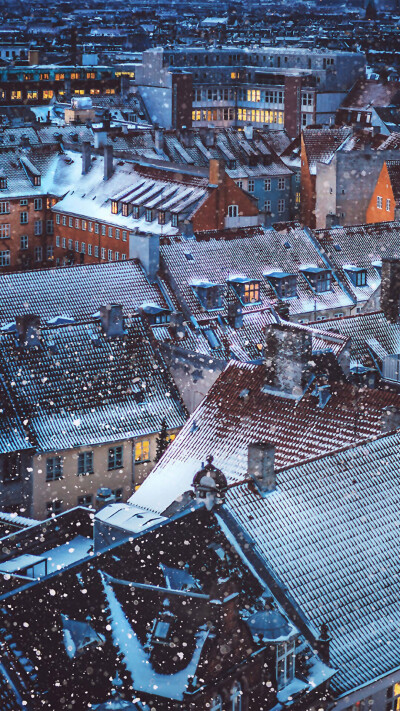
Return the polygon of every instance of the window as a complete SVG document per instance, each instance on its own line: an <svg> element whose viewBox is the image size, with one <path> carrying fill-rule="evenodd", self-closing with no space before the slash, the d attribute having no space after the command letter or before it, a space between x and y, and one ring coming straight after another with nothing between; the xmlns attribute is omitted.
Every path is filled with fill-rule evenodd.
<svg viewBox="0 0 400 711"><path fill-rule="evenodd" d="M147 208L146 207L145 214L145 219L147 222L151 222L153 219L153 212L151 209Z"/></svg>
<svg viewBox="0 0 400 711"><path fill-rule="evenodd" d="M46 234L52 235L54 231L54 225L53 220L46 220Z"/></svg>
<svg viewBox="0 0 400 711"><path fill-rule="evenodd" d="M279 273L276 272L265 276L266 278L278 297L282 299L289 298L297 297L297 275L283 272Z"/></svg>
<svg viewBox="0 0 400 711"><path fill-rule="evenodd" d="M254 192L255 186L255 181L253 179L249 179L248 182L248 192Z"/></svg>
<svg viewBox="0 0 400 711"><path fill-rule="evenodd" d="M99 247L96 245L95 244L94 251L94 255L95 257L99 257Z"/></svg>
<svg viewBox="0 0 400 711"><path fill-rule="evenodd" d="M99 234L99 224L97 223L96 222L94 227L96 228L94 230L96 234Z"/></svg>
<svg viewBox="0 0 400 711"><path fill-rule="evenodd" d="M171 225L174 227L178 227L178 216L176 213L172 213L174 214L171 214Z"/></svg>
<svg viewBox="0 0 400 711"><path fill-rule="evenodd" d="M264 180L264 190L266 191L270 191L271 189L271 178L270 180L269 178Z"/></svg>
<svg viewBox="0 0 400 711"><path fill-rule="evenodd" d="M62 246L65 250L66 246L66 238L64 237L62 237Z"/></svg>
<svg viewBox="0 0 400 711"><path fill-rule="evenodd" d="M286 642L288 643L278 644L277 649L277 660L276 665L277 685L279 691L290 683L294 679L295 655L295 642Z"/></svg>
<svg viewBox="0 0 400 711"><path fill-rule="evenodd" d="M398 711L400 708L400 683L396 683L387 689L386 698L386 707L385 711Z"/></svg>
<svg viewBox="0 0 400 711"><path fill-rule="evenodd" d="M104 259L105 259L105 252L106 252L105 248L101 248L101 258Z"/></svg>
<svg viewBox="0 0 400 711"><path fill-rule="evenodd" d="M377 196L377 207L378 209L382 209L383 204L383 200L381 196Z"/></svg>
<svg viewBox="0 0 400 711"><path fill-rule="evenodd" d="M79 453L78 457L78 461L77 476L83 476L94 473L93 466L93 451L88 451L86 452Z"/></svg>
<svg viewBox="0 0 400 711"><path fill-rule="evenodd" d="M111 203L111 213L114 214L118 214L118 201L116 200L112 200Z"/></svg>
<svg viewBox="0 0 400 711"><path fill-rule="evenodd" d="M93 224L90 220L88 223L88 230L89 232L93 232Z"/></svg>
<svg viewBox="0 0 400 711"><path fill-rule="evenodd" d="M71 217L69 217L69 227L72 228L73 226L73 218Z"/></svg>
<svg viewBox="0 0 400 711"><path fill-rule="evenodd" d="M242 711L242 691L241 686L237 681L232 688L230 696L231 703L231 707L232 711Z"/></svg>
<svg viewBox="0 0 400 711"><path fill-rule="evenodd" d="M112 493L115 498L116 501L122 501L123 495L123 490L122 488L118 488L113 490L112 489Z"/></svg>
<svg viewBox="0 0 400 711"><path fill-rule="evenodd" d="M54 249L53 245L48 245L46 251L47 255L47 259L52 259L54 255Z"/></svg>
<svg viewBox="0 0 400 711"><path fill-rule="evenodd" d="M36 246L34 250L34 254L35 262L41 262L43 259L43 250L42 246Z"/></svg>
<svg viewBox="0 0 400 711"><path fill-rule="evenodd" d="M366 270L359 270L356 274L356 286L366 286L367 282L367 275Z"/></svg>
<svg viewBox="0 0 400 711"><path fill-rule="evenodd" d="M139 206L134 205L132 208L132 215L133 219L138 219L140 215L139 210Z"/></svg>
<svg viewBox="0 0 400 711"><path fill-rule="evenodd" d="M78 252L79 252L79 242L77 239L75 242L75 251Z"/></svg>
<svg viewBox="0 0 400 711"><path fill-rule="evenodd" d="M88 255L91 256L92 256L92 246L89 242L88 247Z"/></svg>
<svg viewBox="0 0 400 711"><path fill-rule="evenodd" d="M80 496L77 498L77 502L78 506L91 507L92 507L93 503L93 496L89 494L84 495Z"/></svg>
<svg viewBox="0 0 400 711"><path fill-rule="evenodd" d="M27 250L28 248L28 235L21 235L20 238L20 249L23 250Z"/></svg>
<svg viewBox="0 0 400 711"><path fill-rule="evenodd" d="M34 234L37 236L42 234L42 230L43 228L42 224L42 220L35 220L34 223Z"/></svg>
<svg viewBox="0 0 400 711"><path fill-rule="evenodd" d="M391 203L390 199L386 199L386 211L389 212L390 212Z"/></svg>
<svg viewBox="0 0 400 711"><path fill-rule="evenodd" d="M270 200L266 200L264 203L264 211L267 213L271 213L271 202Z"/></svg>
<svg viewBox="0 0 400 711"><path fill-rule="evenodd" d="M214 284L210 282L202 282L193 286L194 291L204 309L209 310L221 309L223 305L222 301L223 295L223 285L219 284Z"/></svg>
<svg viewBox="0 0 400 711"><path fill-rule="evenodd" d="M12 90L11 93L11 100L19 100L22 98L22 94L21 90Z"/></svg>
<svg viewBox="0 0 400 711"><path fill-rule="evenodd" d="M144 441L139 441L135 443L135 462L137 463L146 462L150 460L150 440L142 440Z"/></svg>
<svg viewBox="0 0 400 711"><path fill-rule="evenodd" d="M10 230L10 224L1 224L0 227L0 239L10 238L11 235Z"/></svg>
<svg viewBox="0 0 400 711"><path fill-rule="evenodd" d="M56 73L55 76L55 80L57 81L61 81L65 79L65 77L64 73Z"/></svg>
<svg viewBox="0 0 400 711"><path fill-rule="evenodd" d="M78 229L79 229L80 225L80 223L78 218L75 218L75 228Z"/></svg>
<svg viewBox="0 0 400 711"><path fill-rule="evenodd" d="M86 252L86 243L82 242L81 245L81 254L85 254Z"/></svg>
<svg viewBox="0 0 400 711"><path fill-rule="evenodd" d="M82 229L84 231L86 231L86 226L87 224L85 220L82 220L81 230Z"/></svg>
<svg viewBox="0 0 400 711"><path fill-rule="evenodd" d="M47 514L51 516L55 516L62 512L62 501L57 499L47 502L46 506Z"/></svg>
<svg viewBox="0 0 400 711"><path fill-rule="evenodd" d="M113 229L114 228L110 227L108 229L108 234L109 238L112 238L113 236Z"/></svg>
<svg viewBox="0 0 400 711"><path fill-rule="evenodd" d="M0 189L3 190L7 189L7 178L4 176L0 176Z"/></svg>
<svg viewBox="0 0 400 711"><path fill-rule="evenodd" d="M239 213L239 209L238 205L229 205L228 208L228 216L231 218L238 217Z"/></svg>
<svg viewBox="0 0 400 711"><path fill-rule="evenodd" d="M279 201L278 199L278 213L281 214L285 211L285 201L284 199L280 199Z"/></svg>
<svg viewBox="0 0 400 711"><path fill-rule="evenodd" d="M56 214L56 224L59 225L60 225L60 214Z"/></svg>
<svg viewBox="0 0 400 711"><path fill-rule="evenodd" d="M115 239L118 240L119 240L120 236L120 231L117 227L115 230Z"/></svg>
<svg viewBox="0 0 400 711"><path fill-rule="evenodd" d="M46 481L53 481L62 478L62 458L59 456L55 456L47 458L46 463Z"/></svg>
<svg viewBox="0 0 400 711"><path fill-rule="evenodd" d="M158 210L158 224L163 225L165 224L165 212L160 210L159 212Z"/></svg>
<svg viewBox="0 0 400 711"><path fill-rule="evenodd" d="M41 73L40 76L40 80L48 80L49 78L49 74L47 73Z"/></svg>
<svg viewBox="0 0 400 711"><path fill-rule="evenodd" d="M260 286L259 282L251 282L244 285L243 302L247 304L249 303L260 302Z"/></svg>
<svg viewBox="0 0 400 711"><path fill-rule="evenodd" d="M19 480L21 475L21 458L19 453L11 453L3 458L3 482L10 482Z"/></svg>
<svg viewBox="0 0 400 711"><path fill-rule="evenodd" d="M0 214L8 214L10 211L10 203L7 201L3 201L1 202L0 203Z"/></svg>
<svg viewBox="0 0 400 711"><path fill-rule="evenodd" d="M69 239L68 242L68 249L71 250L73 249L73 243L72 239Z"/></svg>
<svg viewBox="0 0 400 711"><path fill-rule="evenodd" d="M108 252L108 261L112 261L113 257L113 253L111 249L109 249Z"/></svg>
<svg viewBox="0 0 400 711"><path fill-rule="evenodd" d="M35 211L42 210L42 198L35 198L34 201L34 209Z"/></svg>
<svg viewBox="0 0 400 711"><path fill-rule="evenodd" d="M331 290L332 275L330 270L319 268L311 268L313 267L303 270L304 275L311 286L316 293L323 293Z"/></svg>
<svg viewBox="0 0 400 711"><path fill-rule="evenodd" d="M286 181L285 178L278 178L278 190L285 190L286 185Z"/></svg>
<svg viewBox="0 0 400 711"><path fill-rule="evenodd" d="M28 200L26 199L21 199L20 202L20 206L27 206L28 204Z"/></svg>
<svg viewBox="0 0 400 711"><path fill-rule="evenodd" d="M123 230L122 235L122 240L126 242L127 240L127 231L125 230Z"/></svg>
<svg viewBox="0 0 400 711"><path fill-rule="evenodd" d="M28 222L28 212L24 212L26 211L20 213L20 224L27 224Z"/></svg>
<svg viewBox="0 0 400 711"><path fill-rule="evenodd" d="M120 257L120 255L119 251L116 251L115 254L115 261L119 261Z"/></svg>
<svg viewBox="0 0 400 711"><path fill-rule="evenodd" d="M102 224L104 225L101 225L101 232L102 236L106 236L106 225Z"/></svg>
<svg viewBox="0 0 400 711"><path fill-rule="evenodd" d="M108 454L108 470L117 469L123 467L123 446L116 446L109 449Z"/></svg>
<svg viewBox="0 0 400 711"><path fill-rule="evenodd" d="M43 90L43 99L50 99L52 98L54 93L53 90L49 89L50 90Z"/></svg>

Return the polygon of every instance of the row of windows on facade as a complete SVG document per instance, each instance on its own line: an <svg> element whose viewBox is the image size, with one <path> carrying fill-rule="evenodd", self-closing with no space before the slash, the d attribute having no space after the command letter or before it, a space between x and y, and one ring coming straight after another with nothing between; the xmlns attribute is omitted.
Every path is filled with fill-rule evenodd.
<svg viewBox="0 0 400 711"><path fill-rule="evenodd" d="M21 475L21 458L19 454L8 456L3 465L3 481L13 481L19 479ZM46 481L53 481L63 477L63 457L59 455L55 455L46 458ZM77 468L77 476L82 476L94 473L94 453L91 449L90 451L78 453ZM108 455L108 470L111 470L124 468L124 445L118 445L109 448ZM150 440L142 440L135 443L134 451L135 463L144 463L150 461ZM168 440L173 441L176 435L170 435Z"/></svg>
<svg viewBox="0 0 400 711"><path fill-rule="evenodd" d="M11 238L11 223L4 223L0 225L0 239L7 239ZM34 235L39 236L43 234L43 220L34 220ZM54 225L52 220L46 220L46 234L52 235L54 230ZM20 212L20 224L28 224L28 212Z"/></svg>
<svg viewBox="0 0 400 711"><path fill-rule="evenodd" d="M57 515L61 513L63 509L63 501L59 499L54 499L46 503L46 509L49 516L53 516ZM92 494L85 494L77 497L77 506L94 507L94 498ZM113 495L116 501L121 501L123 497L123 488L111 489L112 496Z"/></svg>
<svg viewBox="0 0 400 711"><path fill-rule="evenodd" d="M39 98L46 100L52 99L55 95L64 96L66 92L62 90L55 91L52 89L45 89L38 91L39 90L28 89L25 91L20 89L16 90L11 90L10 95L11 101L20 101L25 98L28 100L39 100ZM88 94L93 95L99 95L102 93L109 95L114 95L116 92L115 88L111 88L107 87L101 93L99 88L81 89L73 89L72 94L76 96L83 96ZM4 88L0 88L0 100L6 99L7 93Z"/></svg>
<svg viewBox="0 0 400 711"><path fill-rule="evenodd" d="M0 214L10 214L10 201L0 201ZM43 209L43 202L42 198L34 198L34 210L39 211ZM20 206L28 206L28 199L20 199ZM26 213L22 212L21 215ZM22 218L21 221L22 223Z"/></svg>
<svg viewBox="0 0 400 711"><path fill-rule="evenodd" d="M237 89L216 87L210 88L205 89L201 88L194 89L194 101L234 101L236 100L257 103L262 102L267 104L284 105L284 93L282 90L244 89ZM312 105L312 94L302 94L302 105Z"/></svg>
<svg viewBox="0 0 400 711"><path fill-rule="evenodd" d="M65 237L61 238L57 235L55 239L56 247L61 247L70 251L74 251L82 254L86 254L86 248L88 256L101 257L101 259L106 259L106 251L107 253L107 258L109 261L116 260L114 261L126 260L127 255L118 251L113 252L111 249L101 248L97 245L93 245L90 243L80 242L77 240L68 239L68 242Z"/></svg>
<svg viewBox="0 0 400 711"><path fill-rule="evenodd" d="M257 109L238 108L237 110L233 108L200 108L192 110L192 121L205 121L209 122L216 121L233 121L237 120L240 121L265 124L278 124L283 125L284 121L284 112L279 110Z"/></svg>
<svg viewBox="0 0 400 711"><path fill-rule="evenodd" d="M286 178L280 177L275 181L269 178L263 180L264 191L268 192L272 190L273 184L276 184L277 190L281 191L285 190L287 186ZM255 190L255 179L247 179L247 191L253 193ZM237 180L236 183L238 187L243 188L244 180Z"/></svg>
<svg viewBox="0 0 400 711"><path fill-rule="evenodd" d="M84 231L92 232L113 238L114 236L117 241L122 235L122 241L127 241L127 231L116 228L95 222L77 218L69 217L65 215L56 214L56 224L66 226L70 228L80 229ZM112 203L116 201L112 201Z"/></svg>
<svg viewBox="0 0 400 711"><path fill-rule="evenodd" d="M113 252L113 250L103 248L99 249L98 245L92 246L91 244L87 244L87 252L88 256L93 256L97 258L101 255L101 259L108 259L108 261L123 261L127 259L127 255L118 251ZM11 266L11 254L10 250L0 250L0 266ZM44 248L40 245L34 247L34 262L43 262ZM28 234L20 236L20 250L24 251L28 250L29 240ZM86 243L75 241L75 251L81 254L86 254ZM48 245L45 252L48 260L54 258L54 249L53 245ZM73 241L68 239L68 250L73 252ZM66 250L66 239L62 237L62 247ZM56 240L56 247L60 247L60 239L57 235ZM59 258L56 263L59 264Z"/></svg>
<svg viewBox="0 0 400 711"><path fill-rule="evenodd" d="M166 212L163 210L157 210L115 200L111 200L111 213L115 215L121 212L124 217L132 216L133 219L139 219L144 214L146 222L153 222L157 214L159 224L166 224ZM177 227L178 225L179 215L176 213L171 213L171 225ZM109 236L112 237L112 229L114 228L109 227ZM105 229L105 225L101 227ZM101 233L105 235L105 231Z"/></svg>
<svg viewBox="0 0 400 711"><path fill-rule="evenodd" d="M280 67L289 63L289 56L275 54L271 55L254 53L250 54L244 53L237 54L217 53L214 52L210 53L194 54L191 52L184 52L177 54L170 54L166 52L164 56L165 64L180 66L191 65L195 65L199 66L213 64L218 66L235 65L255 66ZM322 68L332 67L335 63L335 57L322 57ZM307 56L307 68L312 69L312 56ZM321 67L320 57L316 56L315 60L316 66Z"/></svg>

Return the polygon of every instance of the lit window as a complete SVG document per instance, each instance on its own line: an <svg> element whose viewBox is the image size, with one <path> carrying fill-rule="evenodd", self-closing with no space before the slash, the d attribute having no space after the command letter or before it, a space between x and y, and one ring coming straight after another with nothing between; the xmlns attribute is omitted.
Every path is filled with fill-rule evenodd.
<svg viewBox="0 0 400 711"><path fill-rule="evenodd" d="M22 96L22 92L19 90L12 90L11 93L11 100L21 100Z"/></svg>
<svg viewBox="0 0 400 711"><path fill-rule="evenodd" d="M65 75L62 73L56 73L55 76L55 80L57 81L61 81L65 79Z"/></svg>
<svg viewBox="0 0 400 711"><path fill-rule="evenodd" d="M387 689L386 696L386 707L385 711L399 711L400 707L400 683L396 683Z"/></svg>
<svg viewBox="0 0 400 711"><path fill-rule="evenodd" d="M251 282L244 285L243 302L247 304L249 303L260 302L260 287L259 282Z"/></svg>
<svg viewBox="0 0 400 711"><path fill-rule="evenodd" d="M135 461L136 463L149 461L150 457L150 440L144 440L135 443Z"/></svg>
<svg viewBox="0 0 400 711"><path fill-rule="evenodd" d="M112 214L118 214L118 201L114 200L112 200L111 203L111 210Z"/></svg>
<svg viewBox="0 0 400 711"><path fill-rule="evenodd" d="M108 454L108 470L117 469L123 467L123 446L116 446L109 449Z"/></svg>
<svg viewBox="0 0 400 711"><path fill-rule="evenodd" d="M40 76L40 80L48 80L49 78L49 74L47 73L41 73Z"/></svg>
<svg viewBox="0 0 400 711"><path fill-rule="evenodd" d="M50 99L52 98L54 94L53 90L49 89L50 90L43 90L43 99Z"/></svg>
<svg viewBox="0 0 400 711"><path fill-rule="evenodd" d="M88 474L92 474L94 472L93 467L93 451L89 451L85 452L79 453L78 457L78 461L77 476L83 476Z"/></svg>

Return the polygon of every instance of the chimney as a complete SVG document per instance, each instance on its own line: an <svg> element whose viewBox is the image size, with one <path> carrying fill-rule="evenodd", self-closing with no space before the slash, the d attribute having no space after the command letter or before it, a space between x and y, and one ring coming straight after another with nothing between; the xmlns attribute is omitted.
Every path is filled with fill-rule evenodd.
<svg viewBox="0 0 400 711"><path fill-rule="evenodd" d="M108 304L100 306L100 314L102 327L107 338L121 337L125 334L124 327L124 320L122 308L122 305L116 304Z"/></svg>
<svg viewBox="0 0 400 711"><path fill-rule="evenodd" d="M217 187L223 182L225 173L225 165L223 161L215 159L211 159L209 162L209 187Z"/></svg>
<svg viewBox="0 0 400 711"><path fill-rule="evenodd" d="M82 147L82 175L86 175L88 173L91 166L91 145L89 141L84 141Z"/></svg>
<svg viewBox="0 0 400 711"><path fill-rule="evenodd" d="M186 330L184 324L184 317L182 312L175 312L177 311L171 313L169 326L170 330L174 337L180 340L184 339L186 335Z"/></svg>
<svg viewBox="0 0 400 711"><path fill-rule="evenodd" d="M393 323L399 323L400 291L400 259L392 258L382 258L381 285L381 289L380 306L387 320Z"/></svg>
<svg viewBox="0 0 400 711"><path fill-rule="evenodd" d="M155 283L159 266L160 242L159 235L155 234L142 234L138 232L132 234L130 238L130 258L134 258L139 260L150 282Z"/></svg>
<svg viewBox="0 0 400 711"><path fill-rule="evenodd" d="M180 139L184 147L188 148L192 148L194 145L194 135L193 131L188 129L184 127L181 132Z"/></svg>
<svg viewBox="0 0 400 711"><path fill-rule="evenodd" d="M29 348L40 346L40 316L33 314L27 314L16 317L16 323L19 345Z"/></svg>
<svg viewBox="0 0 400 711"><path fill-rule="evenodd" d="M306 330L294 328L288 324L276 323L267 326L266 331L265 356L266 374L266 386L290 397L298 399L302 396L308 380L310 361L312 357L312 334Z"/></svg>
<svg viewBox="0 0 400 711"><path fill-rule="evenodd" d="M105 507L105 506L116 502L116 498L115 494L113 494L111 489L107 487L102 487L97 490L96 499L96 510L99 510Z"/></svg>
<svg viewBox="0 0 400 711"><path fill-rule="evenodd" d="M158 152L163 152L164 148L164 136L162 128L158 127L155 130L154 136L155 146L155 150Z"/></svg>
<svg viewBox="0 0 400 711"><path fill-rule="evenodd" d="M97 149L102 148L106 145L107 141L107 132L105 129L101 128L95 128L97 129L93 129L94 139L94 148Z"/></svg>
<svg viewBox="0 0 400 711"><path fill-rule="evenodd" d="M382 414L383 421L382 422L382 432L388 432L396 430L400 428L400 408L393 405L392 406L388 406L383 409Z"/></svg>
<svg viewBox="0 0 400 711"><path fill-rule="evenodd" d="M329 229L334 228L332 227L337 226L340 224L338 216L335 214L330 213L326 215L326 228Z"/></svg>
<svg viewBox="0 0 400 711"><path fill-rule="evenodd" d="M104 180L108 180L111 176L113 172L113 146L108 144L104 145Z"/></svg>
<svg viewBox="0 0 400 711"><path fill-rule="evenodd" d="M247 140L253 140L253 128L252 124L247 124L244 128L244 134Z"/></svg>
<svg viewBox="0 0 400 711"><path fill-rule="evenodd" d="M243 327L243 310L239 301L240 300L235 300L228 303L227 316L227 320L230 327L237 329Z"/></svg>
<svg viewBox="0 0 400 711"><path fill-rule="evenodd" d="M328 384L324 384L326 385L319 385L317 389L318 399L318 408L323 409L330 399L332 394L331 390L331 386Z"/></svg>
<svg viewBox="0 0 400 711"><path fill-rule="evenodd" d="M275 445L270 442L260 442L256 443L252 443L248 445L248 466L247 473L254 481L261 495L264 496L276 489L275 456Z"/></svg>
<svg viewBox="0 0 400 711"><path fill-rule="evenodd" d="M205 146L205 147L210 148L214 147L215 139L215 132L213 128L211 127L202 127L200 130L200 137Z"/></svg>
<svg viewBox="0 0 400 711"><path fill-rule="evenodd" d="M328 665L330 661L330 645L331 639L328 626L324 623L322 623L320 629L320 635L316 642L316 650L319 656L324 663Z"/></svg>

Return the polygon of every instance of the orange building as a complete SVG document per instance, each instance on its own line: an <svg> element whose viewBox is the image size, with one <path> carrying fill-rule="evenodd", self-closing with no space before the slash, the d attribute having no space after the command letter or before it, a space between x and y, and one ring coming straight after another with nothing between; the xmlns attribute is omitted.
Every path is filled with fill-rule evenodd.
<svg viewBox="0 0 400 711"><path fill-rule="evenodd" d="M374 223L392 221L399 218L396 214L398 207L400 195L400 162L396 161L385 161L383 165L370 201L367 211L366 219L367 223Z"/></svg>

